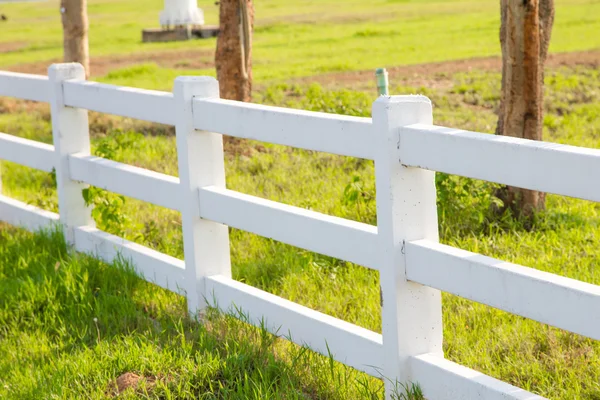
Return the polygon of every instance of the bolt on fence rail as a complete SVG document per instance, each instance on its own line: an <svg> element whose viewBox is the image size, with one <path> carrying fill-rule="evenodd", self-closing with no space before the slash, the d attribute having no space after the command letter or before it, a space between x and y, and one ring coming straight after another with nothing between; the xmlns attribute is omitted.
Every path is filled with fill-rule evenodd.
<svg viewBox="0 0 600 400"><path fill-rule="evenodd" d="M205 298L214 298L223 309L242 308L250 323L264 326L273 333L288 332L290 340L386 381L386 398L391 398L396 382L419 382L427 399L533 399L541 397L444 359L442 348L441 290L599 340L600 334L600 287L438 244L434 170L591 200L600 201L597 173L600 169L600 150L503 137L433 126L431 102L424 96L382 96L373 104L373 119L351 117L220 100L217 81L208 77L177 77L173 94L87 82L79 64L59 64L49 67L49 77L0 71L0 95L50 103L54 146L0 133L0 158L46 171L56 170L59 202L59 215L0 195L0 220L34 231L59 223L69 244L77 251L92 253L106 261L125 256L145 279L175 292L184 289L190 313L194 314L206 307ZM374 160L377 195L377 227L327 215L228 190L225 186L222 134ZM382 285L382 335L297 304L231 279L228 225L313 251L352 262L379 271ZM88 184L182 212L185 260L180 260L97 229L80 193ZM179 178L89 155L88 110L174 125L176 129Z"/></svg>

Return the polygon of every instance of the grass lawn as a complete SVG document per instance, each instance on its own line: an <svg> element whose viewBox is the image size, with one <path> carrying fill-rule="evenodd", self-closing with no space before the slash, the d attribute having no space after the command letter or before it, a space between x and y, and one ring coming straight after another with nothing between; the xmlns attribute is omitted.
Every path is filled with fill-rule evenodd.
<svg viewBox="0 0 600 400"><path fill-rule="evenodd" d="M293 0L261 0L256 2L256 25L254 39L254 74L257 82L285 81L292 77L309 76L331 72L364 70L387 66L452 60L499 55L499 2L490 0ZM141 29L158 26L158 14L163 6L163 0L90 0L88 5L90 24L90 50L92 61L110 63L118 55L138 55L138 67L107 72L105 64L91 72L105 81L123 85L170 90L173 79L181 74L214 75L214 69L211 65L216 40L209 40L173 43L141 44ZM43 2L0 4L0 11L8 16L8 21L0 23L0 48L11 49L0 57L0 68L38 61L44 68L50 60L59 60L62 55L62 34L57 0ZM600 48L600 3L593 0L557 0L556 20L550 48L550 52L580 51ZM207 23L216 23L218 10L213 1L200 0L199 4L205 11ZM168 52L178 50L178 61L174 62ZM153 52L154 57L139 56ZM181 53L194 51L191 57ZM167 52L164 56L156 56L162 52Z"/></svg>
<svg viewBox="0 0 600 400"><path fill-rule="evenodd" d="M0 399L112 398L118 391L117 377L129 372L141 378L137 390L126 391L122 398L298 398L381 399L383 383L223 315L211 312L201 326L187 319L183 298L136 278L125 261L111 265L67 251L58 233L30 234L5 225L0 227ZM329 82L326 73L414 63L497 55L498 5L496 1L387 1L359 2L263 0L257 3L255 70L259 90L255 94L256 102L368 117L374 96L372 88L352 80L320 86L309 81ZM447 358L552 399L600 399L600 343L449 295L444 295L444 348ZM537 217L534 229L525 229L517 219L490 214L494 185L438 173L438 205L441 239L446 244L600 285L600 204L549 195L547 211ZM261 143L226 140L227 186L233 190L372 224L376 222L372 162ZM375 331L381 330L378 273L237 230L231 230L233 273L238 280ZM391 93L422 93L433 99L435 124L492 133L495 125L500 79L498 71L472 70L401 76L392 82ZM546 72L545 140L600 148L600 73L596 64L553 67ZM90 113L93 153L177 176L175 141L171 127ZM111 57L120 54L205 48L211 53L215 41L147 45L139 43L140 28L155 25L162 2L130 2L90 1L92 55ZM0 68L43 62L60 57L60 30L55 1L40 3L0 5L0 10L11 18L2 28L1 43L24 43L20 50L0 54ZM97 196L116 200L112 220L96 220L100 227L179 258L183 256L179 213L101 191ZM592 1L559 1L552 52L600 49L600 3ZM6 195L55 211L57 207L52 175L2 162L3 191ZM0 131L46 142L52 142L48 106L0 98ZM117 68L99 77L102 81L169 90L176 74L209 72L144 63ZM201 1L210 22L215 16L215 7Z"/></svg>

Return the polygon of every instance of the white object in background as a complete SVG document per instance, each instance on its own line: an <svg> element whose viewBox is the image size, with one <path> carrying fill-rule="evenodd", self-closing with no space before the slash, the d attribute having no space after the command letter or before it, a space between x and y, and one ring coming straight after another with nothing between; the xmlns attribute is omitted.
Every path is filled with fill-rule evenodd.
<svg viewBox="0 0 600 400"><path fill-rule="evenodd" d="M159 18L161 26L201 25L204 25L204 15L202 10L198 8L196 0L165 0L165 5L164 9L160 14Z"/></svg>

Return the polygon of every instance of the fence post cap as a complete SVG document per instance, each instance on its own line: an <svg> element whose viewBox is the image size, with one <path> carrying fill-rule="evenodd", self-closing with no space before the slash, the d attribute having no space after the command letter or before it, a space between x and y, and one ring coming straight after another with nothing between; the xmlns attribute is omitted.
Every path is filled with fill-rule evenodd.
<svg viewBox="0 0 600 400"><path fill-rule="evenodd" d="M431 100L427 96L421 95L394 95L392 96L381 96L376 99L375 104L379 104L382 103L386 104L395 103L422 103L431 104Z"/></svg>
<svg viewBox="0 0 600 400"><path fill-rule="evenodd" d="M219 86L216 78L209 76L178 76L174 82L173 91L175 98L189 99L193 97L206 98L219 98Z"/></svg>
<svg viewBox="0 0 600 400"><path fill-rule="evenodd" d="M48 73L49 79L54 80L81 79L85 79L85 69L81 64L77 63L56 63L48 66Z"/></svg>
<svg viewBox="0 0 600 400"><path fill-rule="evenodd" d="M175 82L190 83L207 83L218 82L216 78L209 76L180 76L176 77Z"/></svg>
<svg viewBox="0 0 600 400"><path fill-rule="evenodd" d="M394 128L419 123L432 124L432 102L428 97L421 95L397 95L393 96L381 96L373 103L372 107L373 125L385 124L389 128Z"/></svg>

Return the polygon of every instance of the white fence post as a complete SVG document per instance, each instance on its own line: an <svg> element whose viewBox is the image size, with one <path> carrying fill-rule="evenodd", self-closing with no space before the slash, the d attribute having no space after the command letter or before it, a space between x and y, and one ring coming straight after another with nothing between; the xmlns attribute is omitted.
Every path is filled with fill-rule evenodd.
<svg viewBox="0 0 600 400"><path fill-rule="evenodd" d="M90 153L90 144L88 114L87 110L65 106L63 96L63 81L74 79L85 80L85 70L80 64L74 63L67 64L54 64L50 66L48 71L50 84L50 99L53 139L56 156L56 179L60 219L67 243L74 245L74 235L73 228L79 226L95 226L94 222L91 216L91 208L86 206L81 191L89 185L70 180L68 155L75 153Z"/></svg>
<svg viewBox="0 0 600 400"><path fill-rule="evenodd" d="M176 127L178 162L182 201L182 223L185 259L186 279L189 283L186 288L187 292L188 310L192 316L206 307L206 302L212 302L211 295L205 291L206 283L203 277L215 275L231 276L229 239L227 226L200 218L198 189L207 186L225 187L224 153L222 135L216 133L194 130L193 125L193 98L219 98L219 88L216 79L209 77L177 77L174 86L174 97L176 105Z"/></svg>
<svg viewBox="0 0 600 400"><path fill-rule="evenodd" d="M426 353L442 354L442 329L441 296L439 291L406 280L403 242L418 239L438 240L435 177L434 172L416 168L402 166L398 156L401 143L399 133L400 127L417 123L432 124L432 108L430 100L423 96L381 96L373 105L373 122L377 143L375 162L378 234L381 248L381 269L380 278L382 294L382 325L384 353L383 374L386 385L386 398L389 399L397 383L404 384L410 381L418 383L418 377L412 376L408 361L410 356Z"/></svg>

